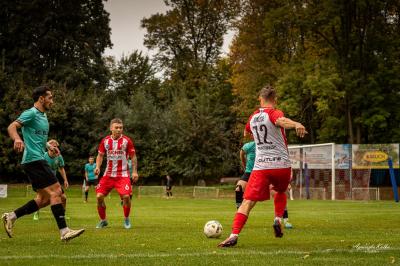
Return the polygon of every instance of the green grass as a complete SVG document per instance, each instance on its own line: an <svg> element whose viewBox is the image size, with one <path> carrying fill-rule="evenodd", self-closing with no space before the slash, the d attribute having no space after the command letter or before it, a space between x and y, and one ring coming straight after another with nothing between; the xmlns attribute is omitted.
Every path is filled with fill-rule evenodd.
<svg viewBox="0 0 400 266"><path fill-rule="evenodd" d="M32 221L32 215L20 218L15 225L14 238L9 239L4 232L0 231L0 265L268 265L391 265L400 263L400 205L390 201L372 202L338 201L290 201L288 206L290 219L295 228L287 231L282 239L275 239L272 232L273 205L272 201L259 203L252 212L236 247L225 249L215 247L222 239L207 239L202 232L204 224L209 220L217 219L224 227L223 238L229 235L232 221L235 211L233 199L222 199L218 200L179 198L170 199L156 198L134 198L132 214L133 229L125 230L122 225L122 209L115 193L106 200L109 225L106 229L94 229L98 219L93 190L90 193L90 202L84 205L78 188L67 191L68 199L67 215L72 218L67 222L71 228L86 228L86 232L80 237L66 244L59 241L59 234L49 208L41 210L40 221ZM0 199L0 213L11 211L31 198L25 197L23 189L13 188L8 199Z"/></svg>

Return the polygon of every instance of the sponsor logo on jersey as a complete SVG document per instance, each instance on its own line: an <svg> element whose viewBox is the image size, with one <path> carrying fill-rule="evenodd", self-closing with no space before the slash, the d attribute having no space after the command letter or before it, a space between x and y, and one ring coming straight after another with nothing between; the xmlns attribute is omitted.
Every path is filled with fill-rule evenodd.
<svg viewBox="0 0 400 266"><path fill-rule="evenodd" d="M263 122L264 120L264 116L261 115L257 117L254 117L254 122Z"/></svg>
<svg viewBox="0 0 400 266"><path fill-rule="evenodd" d="M115 155L125 155L125 151L121 150L108 150L107 153L107 155L112 155L110 156Z"/></svg>
<svg viewBox="0 0 400 266"><path fill-rule="evenodd" d="M278 162L282 160L282 158L280 157L265 157L263 158L259 158L258 161L259 163L274 162Z"/></svg>
<svg viewBox="0 0 400 266"><path fill-rule="evenodd" d="M267 145L265 146L261 146L257 148L260 150L273 150L277 148L277 146L275 145ZM272 143L267 143L270 144Z"/></svg>

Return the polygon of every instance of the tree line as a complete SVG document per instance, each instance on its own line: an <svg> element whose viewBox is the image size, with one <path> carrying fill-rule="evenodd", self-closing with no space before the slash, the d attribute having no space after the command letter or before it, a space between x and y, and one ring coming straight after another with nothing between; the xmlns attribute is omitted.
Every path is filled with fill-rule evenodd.
<svg viewBox="0 0 400 266"><path fill-rule="evenodd" d="M51 84L56 103L48 114L50 125L50 137L59 140L70 178L77 180L82 178L84 165L89 155L95 155L99 141L108 133L108 123L114 116L123 119L126 133L134 140L138 155L140 175L144 184L167 174L193 184L199 179L214 181L223 176L238 176L240 171L238 153L243 142L242 135L244 124L257 105L257 91L266 84L273 84L278 90L280 108L290 117L303 123L310 133L302 142L372 143L399 142L399 128L400 112L396 106L399 101L399 21L400 4L396 1L273 1L207 0L203 1L173 0L165 1L169 11L142 18L141 23L146 32L143 44L156 52L152 59L137 50L118 59L103 56L104 49L112 46L110 38L109 16L101 0L42 1L38 2L18 0L0 2L0 51L1 55L0 84L0 178L9 181L22 181L23 175L19 164L20 156L14 152L6 130L9 123L33 104L30 95L33 88L44 83ZM225 57L221 51L224 35L230 28L236 31L229 54ZM299 139L289 133L289 143L300 143Z"/></svg>

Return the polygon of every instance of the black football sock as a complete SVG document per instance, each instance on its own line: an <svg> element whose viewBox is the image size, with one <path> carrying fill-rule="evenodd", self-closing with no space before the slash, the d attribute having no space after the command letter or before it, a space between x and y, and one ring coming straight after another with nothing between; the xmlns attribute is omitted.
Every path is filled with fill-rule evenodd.
<svg viewBox="0 0 400 266"><path fill-rule="evenodd" d="M88 191L85 191L85 199L87 202L88 196Z"/></svg>
<svg viewBox="0 0 400 266"><path fill-rule="evenodd" d="M243 194L244 194L242 190L242 187L238 185L238 186L236 187L240 189L237 191L235 191L236 201L236 205L237 209L240 207L243 201Z"/></svg>
<svg viewBox="0 0 400 266"><path fill-rule="evenodd" d="M288 212L286 208L285 208L283 216L284 219L288 219Z"/></svg>
<svg viewBox="0 0 400 266"><path fill-rule="evenodd" d="M67 227L65 219L65 210L61 203L60 204L56 204L51 206L51 208L53 215L55 218L59 229L62 229Z"/></svg>
<svg viewBox="0 0 400 266"><path fill-rule="evenodd" d="M31 200L24 205L14 211L15 214L17 218L22 217L22 216L36 212L39 208L35 200Z"/></svg>

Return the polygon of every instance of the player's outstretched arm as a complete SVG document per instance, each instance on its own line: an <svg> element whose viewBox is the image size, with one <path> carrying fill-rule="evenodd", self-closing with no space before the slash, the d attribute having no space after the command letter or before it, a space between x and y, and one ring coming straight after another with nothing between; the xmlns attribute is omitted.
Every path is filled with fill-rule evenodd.
<svg viewBox="0 0 400 266"><path fill-rule="evenodd" d="M23 126L17 121L13 121L8 127L8 133L10 137L14 142L14 150L17 152L22 152L24 149L24 143L19 135L17 130Z"/></svg>
<svg viewBox="0 0 400 266"><path fill-rule="evenodd" d="M295 129L298 136L302 138L308 133L305 129L305 128L301 123L297 122L285 117L281 117L276 120L276 125L286 129Z"/></svg>

